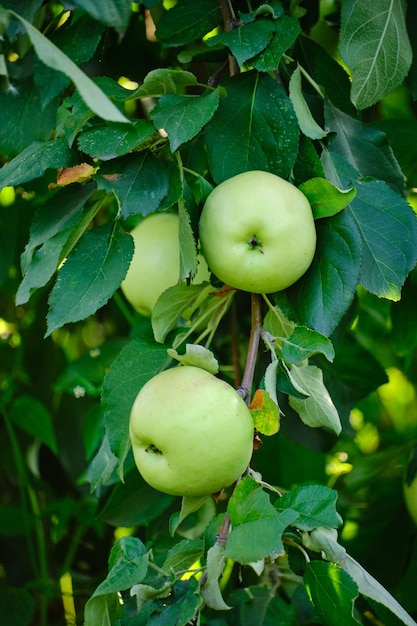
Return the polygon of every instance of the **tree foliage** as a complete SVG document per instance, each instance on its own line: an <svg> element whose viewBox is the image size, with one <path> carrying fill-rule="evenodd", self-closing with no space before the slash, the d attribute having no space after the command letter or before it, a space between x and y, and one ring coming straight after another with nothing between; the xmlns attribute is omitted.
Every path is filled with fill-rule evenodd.
<svg viewBox="0 0 417 626"><path fill-rule="evenodd" d="M0 621L9 626L72 624L121 626L206 624L214 626L397 623L413 626L416 614L417 532L404 502L402 486L410 456L417 444L416 355L417 169L417 66L415 58L417 11L412 0L245 1L241 0L129 0L20 2L3 0L0 5L0 387L2 448L0 518ZM130 408L141 386L175 361L215 370L237 388L246 385L258 435L251 467L235 487L213 497L177 499L148 487L134 467L128 428ZM198 267L198 221L204 201L214 186L248 169L272 172L299 187L311 202L318 236L316 255L306 275L284 291L261 297L227 288L214 276L202 285L188 284ZM129 231L143 216L162 211L178 212L181 267L177 283L162 294L149 319L135 312L119 290L135 250ZM406 478L410 484L417 473L412 462Z"/></svg>

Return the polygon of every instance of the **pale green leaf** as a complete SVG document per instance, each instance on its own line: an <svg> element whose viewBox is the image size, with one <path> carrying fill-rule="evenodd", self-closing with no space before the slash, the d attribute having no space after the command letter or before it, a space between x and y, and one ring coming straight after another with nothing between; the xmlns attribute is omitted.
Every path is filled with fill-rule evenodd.
<svg viewBox="0 0 417 626"><path fill-rule="evenodd" d="M354 187L345 190L339 189L323 178L316 177L302 183L299 188L309 200L313 213L315 219L326 217L330 217L336 214L348 206L356 196L356 188Z"/></svg>
<svg viewBox="0 0 417 626"><path fill-rule="evenodd" d="M315 120L304 97L302 90L301 73L300 66L298 65L292 74L289 85L289 95L293 105L301 131L308 137L312 139L322 139L327 135L327 131L323 130Z"/></svg>
<svg viewBox="0 0 417 626"><path fill-rule="evenodd" d="M224 547L220 545L216 544L214 546L210 547L207 553L207 576L205 581L201 588L201 594L206 604L211 608L218 611L228 610L232 608L226 604L221 593L219 582L223 572L226 560Z"/></svg>
<svg viewBox="0 0 417 626"><path fill-rule="evenodd" d="M341 432L341 425L338 412L323 382L323 371L315 366L307 365L293 365L288 373L291 381L298 390L298 387L308 394L307 398L301 399L290 396L289 399L290 406L299 414L302 421L307 425L311 427L326 427L338 434Z"/></svg>
<svg viewBox="0 0 417 626"><path fill-rule="evenodd" d="M213 353L208 349L201 345L197 344L186 344L186 351L184 355L179 355L175 349L167 349L168 354L173 358L177 360L184 365L198 367L207 371L208 371L214 375L218 373L219 369L219 364Z"/></svg>
<svg viewBox="0 0 417 626"><path fill-rule="evenodd" d="M343 0L342 5L340 42L340 54L352 73L352 88L351 97L353 102L360 110L372 105L399 86L407 75L412 59L412 51L406 27L406 0L378 0L378 2L368 2L361 0Z"/></svg>
<svg viewBox="0 0 417 626"><path fill-rule="evenodd" d="M73 81L81 96L90 109L97 115L102 118L111 121L128 123L127 119L94 82L67 56L39 31L31 24L18 14L12 11L11 14L23 24L39 59L48 66L67 75Z"/></svg>

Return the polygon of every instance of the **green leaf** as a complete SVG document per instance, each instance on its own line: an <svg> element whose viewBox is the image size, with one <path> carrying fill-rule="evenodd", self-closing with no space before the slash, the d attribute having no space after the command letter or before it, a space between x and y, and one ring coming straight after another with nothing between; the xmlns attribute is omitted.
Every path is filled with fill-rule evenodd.
<svg viewBox="0 0 417 626"><path fill-rule="evenodd" d="M77 141L79 149L93 158L97 158L105 161L122 156L145 144L154 134L155 130L152 124L146 120L141 119L134 121L130 127L123 124L101 125L88 128L79 135Z"/></svg>
<svg viewBox="0 0 417 626"><path fill-rule="evenodd" d="M198 512L200 513L205 510L207 503L212 501L210 497L206 495L204 496L184 496L181 501L181 510L173 514L170 519L169 527L171 537L177 532L179 527L185 519L193 513Z"/></svg>
<svg viewBox="0 0 417 626"><path fill-rule="evenodd" d="M211 0L199 0L199 3L194 0L182 0L164 14L157 24L156 37L167 45L176 46L187 44L199 39L212 30L221 22L221 16L219 6Z"/></svg>
<svg viewBox="0 0 417 626"><path fill-rule="evenodd" d="M293 603L289 604L279 596L275 594L271 594L271 590L266 587L252 585L248 587L235 589L228 598L235 610L239 615L239 623L243 626L292 626L298 622L296 614L296 603L293 595Z"/></svg>
<svg viewBox="0 0 417 626"><path fill-rule="evenodd" d="M318 332L303 326L296 326L291 335L283 341L282 350L282 356L288 363L299 363L305 359L309 358L315 354L322 354L326 357L328 361L333 362L335 354L333 345L330 339Z"/></svg>
<svg viewBox="0 0 417 626"><path fill-rule="evenodd" d="M97 174L98 188L115 194L121 208L121 213L123 217L140 214L144 216L153 212L158 208L168 192L169 186L169 166L166 162L147 151L142 154L127 155L107 162L101 166Z"/></svg>
<svg viewBox="0 0 417 626"><path fill-rule="evenodd" d="M417 327L415 323L415 304L417 300L417 284L414 276L416 272L412 272L409 279L405 283L400 300L392 305L391 310L392 332L392 340L396 353L402 356L413 353L412 352L417 345Z"/></svg>
<svg viewBox="0 0 417 626"><path fill-rule="evenodd" d="M302 191L309 201L311 205L313 213L315 219L319 219L325 217L330 217L336 214L348 206L356 196L356 188L354 187L345 190L339 189L323 178L313 178L306 181L299 186L300 191Z"/></svg>
<svg viewBox="0 0 417 626"><path fill-rule="evenodd" d="M0 588L0 613L3 622L9 626L29 626L33 622L33 618L35 611L35 600L33 594L23 587L11 587L3 584Z"/></svg>
<svg viewBox="0 0 417 626"><path fill-rule="evenodd" d="M106 578L95 590L93 596L105 595L125 590L140 582L146 577L149 561L148 552L145 546L139 538L129 536L118 539L112 547L109 558L109 572Z"/></svg>
<svg viewBox="0 0 417 626"><path fill-rule="evenodd" d="M210 47L222 44L229 48L240 67L248 60L257 55L265 49L269 43L275 31L275 25L273 21L268 19L259 19L248 24L244 24L239 27L212 37L206 40L206 45ZM275 66L277 68L277 60Z"/></svg>
<svg viewBox="0 0 417 626"><path fill-rule="evenodd" d="M358 588L356 584L345 570L334 564L317 561L309 561L304 577L304 582L308 593L325 626L334 626L336 623L341 626L353 626L361 624L354 618L354 602L358 595Z"/></svg>
<svg viewBox="0 0 417 626"><path fill-rule="evenodd" d="M215 610L220 611L229 610L231 607L226 604L223 598L220 588L219 581L223 573L226 559L225 554L225 548L221 545L215 544L214 546L210 547L207 553L207 574L205 582L201 587L201 594L207 606Z"/></svg>
<svg viewBox="0 0 417 626"><path fill-rule="evenodd" d="M335 152L341 156L364 177L372 177L386 182L395 190L402 195L404 194L404 175L384 132L377 128L356 119L325 102L325 113L326 127L337 134L332 139L330 144L332 152Z"/></svg>
<svg viewBox="0 0 417 626"><path fill-rule="evenodd" d="M81 96L90 109L98 116L110 121L119 122L128 122L127 118L118 109L105 95L97 85L67 56L40 32L27 21L15 12L11 11L11 14L15 17L23 24L31 42L35 49L37 55L42 62L53 69L64 73L73 81Z"/></svg>
<svg viewBox="0 0 417 626"><path fill-rule="evenodd" d="M189 279L195 276L198 266L197 248L191 221L190 212L187 210L188 204L184 198L189 196L186 193L184 197L179 198L178 203L179 229L180 257L180 280Z"/></svg>
<svg viewBox="0 0 417 626"><path fill-rule="evenodd" d="M129 420L131 408L138 393L145 383L162 369L167 360L166 348L158 346L153 342L149 342L144 339L138 339L130 342L120 353L113 362L107 374L103 385L102 404L106 430L108 434L111 449L119 460L119 474L123 477L123 465L130 447L129 428Z"/></svg>
<svg viewBox="0 0 417 626"><path fill-rule="evenodd" d="M177 69L163 68L159 68L149 72L146 76L141 86L130 94L132 98L145 98L158 97L167 94L173 94L182 93L185 87L193 86L197 85L197 80L194 74L190 72Z"/></svg>
<svg viewBox="0 0 417 626"><path fill-rule="evenodd" d="M51 415L42 403L34 397L27 395L23 395L15 400L12 406L11 416L15 423L23 430L34 437L47 446L57 455L58 449L53 425Z"/></svg>
<svg viewBox="0 0 417 626"><path fill-rule="evenodd" d="M47 317L48 330L46 336L50 335L53 331L67 323L79 321L91 315L106 304L125 276L133 254L133 239L121 229L118 223L115 224L107 224L86 232L78 242L72 253L59 271L57 280L51 292L49 299L49 311Z"/></svg>
<svg viewBox="0 0 417 626"><path fill-rule="evenodd" d="M184 355L179 355L175 349L168 349L168 354L173 358L177 360L184 365L198 367L207 371L208 371L214 375L219 372L219 364L213 353L208 349L201 345L197 344L186 344L186 351Z"/></svg>
<svg viewBox="0 0 417 626"><path fill-rule="evenodd" d="M296 158L298 149L298 123L290 100L279 83L267 75L261 75L251 70L229 79L223 84L227 91L227 96L221 99L219 106L213 118L206 126L205 136L211 173L217 184L243 171L258 169L272 172L287 179Z"/></svg>
<svg viewBox="0 0 417 626"><path fill-rule="evenodd" d="M312 264L307 273L294 285L274 296L275 301L288 316L299 324L312 328L327 336L331 334L351 304L356 292L361 266L361 255L362 251L360 237L353 219L344 211L329 219L321 220L316 224L318 238L316 254Z"/></svg>
<svg viewBox="0 0 417 626"><path fill-rule="evenodd" d="M174 152L184 143L194 138L201 130L206 123L211 119L219 104L219 90L203 93L201 96L185 96L169 94L162 96L154 108L152 109L151 116L157 128L163 128L167 133L172 153Z"/></svg>
<svg viewBox="0 0 417 626"><path fill-rule="evenodd" d="M187 285L183 283L169 288L159 297L152 312L152 327L156 341L160 343L164 342L169 332L176 327L179 320L187 310L195 304L206 291L212 291L212 287L206 283L192 285Z"/></svg>
<svg viewBox="0 0 417 626"><path fill-rule="evenodd" d="M2 121L0 128L0 152L10 160L35 142L45 142L49 140L55 128L56 122L56 112L57 104L55 100L42 108L42 94L32 81L20 81L18 91L10 93L0 89L0 106ZM2 181L0 187L4 186Z"/></svg>
<svg viewBox="0 0 417 626"><path fill-rule="evenodd" d="M268 392L262 389L257 389L249 406L254 423L255 429L260 433L269 436L277 433L280 425L279 416L279 408ZM275 381L275 390L276 388L276 379Z"/></svg>
<svg viewBox="0 0 417 626"><path fill-rule="evenodd" d="M315 140L324 138L327 134L327 131L323 130L315 120L302 93L301 70L298 64L296 68L293 72L289 84L289 95L293 105L301 131L308 137Z"/></svg>
<svg viewBox="0 0 417 626"><path fill-rule="evenodd" d="M412 58L412 51L406 28L406 2L402 0L381 0L377 3L365 3L360 0L345 0L342 5L340 40L339 44L341 56L352 72L352 89L351 98L357 108L362 109L369 107L400 85L406 76L410 67Z"/></svg>
<svg viewBox="0 0 417 626"><path fill-rule="evenodd" d="M168 573L173 573L176 577L180 577L184 573L188 571L203 555L204 551L204 541L200 538L190 540L186 538L169 549L165 560L161 568Z"/></svg>
<svg viewBox="0 0 417 626"><path fill-rule="evenodd" d="M122 617L122 608L119 597L116 593L90 597L86 604L84 612L84 621L83 626L113 626Z"/></svg>
<svg viewBox="0 0 417 626"><path fill-rule="evenodd" d="M323 382L323 371L315 366L307 365L293 365L289 373L290 380L296 388L300 387L304 392L308 394L307 398L301 399L290 396L289 401L290 406L298 413L302 421L307 425L314 428L319 427L327 427L338 435L341 430L340 418L337 410Z"/></svg>
<svg viewBox="0 0 417 626"><path fill-rule="evenodd" d="M146 526L152 521L161 515L172 504L174 497L157 491L149 486L134 466L134 468L126 474L124 483L118 481L112 490L102 509L98 513L99 519L114 527L121 526L125 527Z"/></svg>
<svg viewBox="0 0 417 626"><path fill-rule="evenodd" d="M49 40L55 45L77 65L80 66L91 59L103 34L103 28L97 21L93 21L90 17L84 14L74 15L64 25L52 32ZM43 107L44 107L63 91L70 83L69 77L61 72L59 72L42 63L39 59L35 58L34 63L34 82L38 87L41 94Z"/></svg>
<svg viewBox="0 0 417 626"><path fill-rule="evenodd" d="M85 476L86 481L90 483L90 492L93 493L97 488L109 485L119 481L116 471L118 460L111 450L107 434L105 434L99 449L87 469Z"/></svg>
<svg viewBox="0 0 417 626"><path fill-rule="evenodd" d="M283 495L275 501L275 507L281 511L288 509L298 512L298 516L293 525L304 531L313 530L314 528L323 526L333 528L339 527L342 523L342 519L336 509L336 505L338 493L334 490L321 485L307 485L292 489Z"/></svg>
<svg viewBox="0 0 417 626"><path fill-rule="evenodd" d="M358 180L354 181L357 189L357 194L351 205L349 210L361 236L363 249L360 282L366 289L378 296L394 300L399 300L402 287L409 272L415 266L417 259L417 250L415 243L417 236L417 222L416 215L406 200L391 189L385 182L378 180ZM358 175L340 156L329 153L329 161L326 165L326 176L334 176L334 182L344 185Z"/></svg>
<svg viewBox="0 0 417 626"><path fill-rule="evenodd" d="M26 148L17 156L1 168L0 173L0 188L7 186L15 186L40 177L44 174L47 169L54 168L67 167L75 164L74 153L69 149L67 141L61 137L55 140L47 142L36 141Z"/></svg>
<svg viewBox="0 0 417 626"><path fill-rule="evenodd" d="M172 592L167 598L163 598L157 611L157 615L151 617L147 623L151 626L186 626L192 621L202 604L202 600L199 591L199 584L195 577L191 577L188 581L177 581L173 586Z"/></svg>
<svg viewBox="0 0 417 626"><path fill-rule="evenodd" d="M281 539L283 531L299 516L295 511L287 510L279 514L270 501L268 496L252 478L246 477L236 487L228 503L228 511L232 524L232 530L228 538L226 545L225 555L240 563L245 564L258 561L270 555L277 556L285 550Z"/></svg>
<svg viewBox="0 0 417 626"><path fill-rule="evenodd" d="M29 299L32 291L45 285L56 271L63 250L68 241L82 219L83 213L82 208L95 189L95 184L88 184L83 186L73 185L67 187L58 192L40 209L35 214L30 230L30 238L21 257L21 266L23 278L16 295L16 305L25 304Z"/></svg>
<svg viewBox="0 0 417 626"><path fill-rule="evenodd" d="M416 622L412 618L389 592L371 575L356 561L347 554L346 565L346 570L358 586L360 593L367 598L376 602L389 609L395 617L401 620L404 625L409 626L415 626Z"/></svg>
<svg viewBox="0 0 417 626"><path fill-rule="evenodd" d="M282 56L293 44L301 32L300 22L292 16L282 15L280 18L274 21L274 31L271 39L265 49L251 59L250 65L260 72L270 72L275 71Z"/></svg>
<svg viewBox="0 0 417 626"><path fill-rule="evenodd" d="M94 0L75 0L74 4L90 14L93 19L119 31L124 31L127 29L130 19L132 11L132 4L130 0L108 0L104 3L98 3Z"/></svg>

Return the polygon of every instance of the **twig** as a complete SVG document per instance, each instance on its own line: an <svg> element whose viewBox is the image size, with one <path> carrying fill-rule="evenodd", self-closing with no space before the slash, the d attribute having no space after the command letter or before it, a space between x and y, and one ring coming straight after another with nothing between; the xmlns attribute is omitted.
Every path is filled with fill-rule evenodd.
<svg viewBox="0 0 417 626"><path fill-rule="evenodd" d="M251 294L251 311L252 315L251 328L248 351L244 373L241 385L238 389L238 391L245 401L249 404L256 362L260 339L261 329L261 299L259 294Z"/></svg>
<svg viewBox="0 0 417 626"><path fill-rule="evenodd" d="M225 32L228 32L234 29L239 25L239 21L237 19L232 5L231 0L219 0L220 7L222 14ZM229 69L229 73L231 77L240 73L241 72L234 56L230 54L228 59Z"/></svg>

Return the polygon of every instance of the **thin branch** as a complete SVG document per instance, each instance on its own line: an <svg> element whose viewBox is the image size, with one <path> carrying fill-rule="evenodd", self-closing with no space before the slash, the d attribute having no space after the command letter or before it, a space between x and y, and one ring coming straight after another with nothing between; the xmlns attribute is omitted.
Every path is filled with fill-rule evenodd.
<svg viewBox="0 0 417 626"><path fill-rule="evenodd" d="M252 315L251 328L248 350L244 374L241 385L238 391L249 405L255 368L259 346L261 331L261 323L262 319L261 312L261 298L259 294L252 293L251 296L251 311Z"/></svg>

